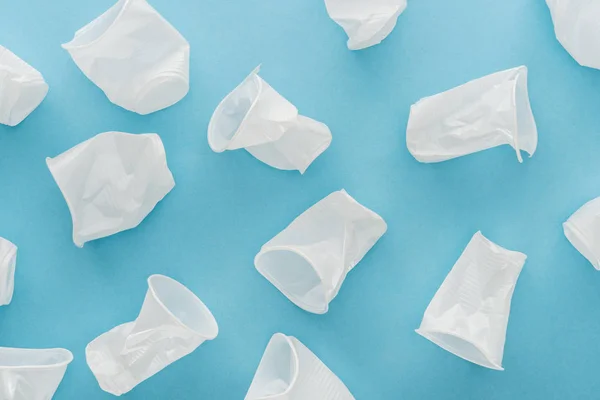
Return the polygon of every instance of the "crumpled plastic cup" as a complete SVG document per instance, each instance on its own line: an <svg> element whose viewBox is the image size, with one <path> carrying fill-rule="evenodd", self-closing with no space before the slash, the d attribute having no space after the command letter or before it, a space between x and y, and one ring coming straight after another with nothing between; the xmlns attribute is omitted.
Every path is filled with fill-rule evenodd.
<svg viewBox="0 0 600 400"><path fill-rule="evenodd" d="M451 353L468 361L490 369L503 370L502 363L507 328L512 297L517 280L527 257L525 254L505 249L492 242L478 232L473 237L435 295L425 312L422 322L416 332Z"/></svg>
<svg viewBox="0 0 600 400"><path fill-rule="evenodd" d="M183 36L145 0L119 0L115 5L93 21L75 33L73 40L61 46L67 50L76 64L86 76L103 91L111 102L125 109L144 115L169 107L185 97L189 89L189 63L190 45Z"/></svg>
<svg viewBox="0 0 600 400"><path fill-rule="evenodd" d="M306 311L318 314L327 313L330 303L337 295L349 271L353 269L386 231L387 226L384 220L374 212L361 205L343 190L331 194L314 205L298 217L280 233L264 245L255 258L255 265L258 271L292 302Z"/></svg>
<svg viewBox="0 0 600 400"><path fill-rule="evenodd" d="M208 143L213 151L219 152L244 148L256 158L268 165L281 170L297 170L302 174L314 160L329 147L332 137L329 128L324 124L299 114L297 108L277 92L265 81L258 74L260 67L257 67L244 81L222 100L213 113L208 128Z"/></svg>
<svg viewBox="0 0 600 400"><path fill-rule="evenodd" d="M120 132L106 132L97 135L79 144L56 157L46 159L47 164L68 205L73 222L73 242L81 248L84 243L136 227L173 188L175 183L167 164L165 150L158 134L132 134Z"/></svg>
<svg viewBox="0 0 600 400"><path fill-rule="evenodd" d="M182 284L164 275L153 275L148 278L149 288L137 320L120 325L101 335L88 344L86 348L86 359L102 390L117 396L127 393L140 383L149 378L177 360L191 353L205 341L214 339L218 333L218 325L213 315L200 299Z"/></svg>
<svg viewBox="0 0 600 400"><path fill-rule="evenodd" d="M407 0L325 0L325 4L329 15L333 20L343 28L348 37L347 47L351 50L360 50L378 44L390 34L396 25L398 17L406 8L407 4Z"/></svg>
<svg viewBox="0 0 600 400"><path fill-rule="evenodd" d="M408 151L420 162L429 163L443 161L502 145L508 144L515 149L519 162L522 162L521 150L532 156L536 149L538 140L536 124L530 106L527 88L527 68L522 66L482 77L442 93L421 99L415 104L411 106L406 136Z"/></svg>
<svg viewBox="0 0 600 400"><path fill-rule="evenodd" d="M593 68L600 69L600 54L598 50L600 47L600 30L597 23L600 19L600 3L596 1L584 0L545 0L550 10L554 26L556 38L569 53L580 65Z"/></svg>
<svg viewBox="0 0 600 400"><path fill-rule="evenodd" d="M595 269L600 270L600 196L586 203L573 214L563 224L564 234L572 245L593 265Z"/></svg>
<svg viewBox="0 0 600 400"><path fill-rule="evenodd" d="M0 347L0 400L51 400L63 378L68 366L73 359L73 355L69 350L57 348L53 349L25 349Z"/></svg>
<svg viewBox="0 0 600 400"><path fill-rule="evenodd" d="M279 333L271 337L246 396L244 400L355 400L348 389L338 377L315 355L296 338Z"/></svg>
<svg viewBox="0 0 600 400"><path fill-rule="evenodd" d="M12 301L14 290L14 279L16 264L17 250L17 246L11 242L1 237L0 238L0 306L7 305Z"/></svg>
<svg viewBox="0 0 600 400"><path fill-rule="evenodd" d="M11 126L15 126L22 122L31 112L35 110L44 99L48 91L48 86L41 73L6 48L0 45L0 124Z"/></svg>

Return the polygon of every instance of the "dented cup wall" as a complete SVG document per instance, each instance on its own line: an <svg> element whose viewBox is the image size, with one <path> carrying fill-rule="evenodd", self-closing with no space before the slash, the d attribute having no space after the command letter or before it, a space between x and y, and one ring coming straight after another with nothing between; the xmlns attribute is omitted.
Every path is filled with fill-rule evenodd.
<svg viewBox="0 0 600 400"><path fill-rule="evenodd" d="M136 227L173 188L175 183L167 164L166 156L162 141L157 134L132 134L120 132L105 132L79 144L56 157L46 160L49 169L64 197L72 217L73 229L73 242L81 248L84 243Z"/></svg>
<svg viewBox="0 0 600 400"><path fill-rule="evenodd" d="M505 249L492 242L478 231L472 238L433 298L426 310L420 326L417 330L418 333L444 349L466 360L491 369L503 370L502 364L506 334L513 292L518 278L527 257L525 254Z"/></svg>

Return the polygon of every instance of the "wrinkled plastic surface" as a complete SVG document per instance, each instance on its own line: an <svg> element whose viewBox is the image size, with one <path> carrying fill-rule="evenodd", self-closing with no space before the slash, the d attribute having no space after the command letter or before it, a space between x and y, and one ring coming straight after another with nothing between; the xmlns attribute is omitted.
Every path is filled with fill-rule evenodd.
<svg viewBox="0 0 600 400"><path fill-rule="evenodd" d="M246 396L244 400L355 400L348 389L338 377L314 354L295 337L287 336L281 333L276 333L271 339L268 344Z"/></svg>
<svg viewBox="0 0 600 400"><path fill-rule="evenodd" d="M189 89L189 64L190 46L183 36L144 0L120 0L112 7L93 21L76 32L72 41L63 45L82 72L105 93L110 101L128 110L144 115L169 107L185 97Z"/></svg>
<svg viewBox="0 0 600 400"><path fill-rule="evenodd" d="M258 271L298 307L313 313L322 314L328 312L329 304L337 295L349 271L356 266L365 255L386 231L387 226L384 220L374 212L361 205L343 190L334 192L311 207L297 218L280 233L263 246L255 259L255 265Z"/></svg>
<svg viewBox="0 0 600 400"><path fill-rule="evenodd" d="M211 312L197 296L179 282L162 275L151 275L148 280L149 287L141 310L136 320L118 326L100 336L86 346L86 359L102 390L118 396L131 390L140 383L166 367L170 364L192 352L205 341L214 339L218 333L218 325Z"/></svg>
<svg viewBox="0 0 600 400"><path fill-rule="evenodd" d="M593 265L595 269L600 270L600 197L588 202L571 215L567 221L563 223L564 234L574 247Z"/></svg>
<svg viewBox="0 0 600 400"><path fill-rule="evenodd" d="M35 69L6 48L0 45L0 124L11 126L16 126L26 118L44 99L48 91L48 86L40 72Z"/></svg>
<svg viewBox="0 0 600 400"><path fill-rule="evenodd" d="M80 247L86 242L111 235L137 226L153 209L175 185L173 177L167 165L165 150L158 134L132 134L120 132L107 132L96 135L54 158L47 158L47 164L67 203L73 222L73 242Z"/></svg>
<svg viewBox="0 0 600 400"><path fill-rule="evenodd" d="M14 289L14 279L16 264L17 250L17 246L11 242L1 237L0 238L0 306L8 305L12 300Z"/></svg>
<svg viewBox="0 0 600 400"><path fill-rule="evenodd" d="M332 137L329 128L324 124L299 114L297 108L277 92L257 74L260 68L256 68L244 81L222 100L212 115L208 129L208 143L214 152L244 148L259 160L275 168L286 170L297 170L302 174L316 158L329 147Z"/></svg>
<svg viewBox="0 0 600 400"><path fill-rule="evenodd" d="M442 93L421 99L415 104L411 106L406 136L408 151L420 162L429 163L443 161L506 144L512 146L516 150L518 161L522 162L521 150L532 156L537 148L537 129L529 101L527 86L527 68L522 66L482 77Z"/></svg>
<svg viewBox="0 0 600 400"><path fill-rule="evenodd" d="M587 0L545 0L550 10L554 26L556 37L561 44L580 65L598 69L600 69L600 54L598 50L600 46L600 2Z"/></svg>
<svg viewBox="0 0 600 400"><path fill-rule="evenodd" d="M25 349L0 347L0 400L51 400L63 378L67 368L73 357L72 353L65 349Z"/></svg>
<svg viewBox="0 0 600 400"><path fill-rule="evenodd" d="M417 332L442 348L466 360L487 368L502 370L502 361L512 296L518 278L527 257L525 254L505 249L492 242L478 232L472 238L426 309L422 322Z"/></svg>
<svg viewBox="0 0 600 400"><path fill-rule="evenodd" d="M348 36L348 40L347 45L350 50L360 50L378 44L390 34L396 25L398 17L406 8L407 4L407 0L324 0L329 16L342 27Z"/></svg>

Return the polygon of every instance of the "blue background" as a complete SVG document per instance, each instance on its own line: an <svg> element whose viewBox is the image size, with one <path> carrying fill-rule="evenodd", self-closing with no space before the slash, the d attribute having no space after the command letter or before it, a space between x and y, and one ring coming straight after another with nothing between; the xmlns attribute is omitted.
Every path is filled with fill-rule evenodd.
<svg viewBox="0 0 600 400"><path fill-rule="evenodd" d="M0 0L0 42L42 72L51 88L47 98L33 114L16 128L0 127L0 235L19 245L15 296L10 306L0 308L0 345L12 347L66 347L76 355L54 399L108 399L85 364L84 347L103 331L135 318L145 295L147 277L153 273L168 274L188 286L210 307L220 326L220 335L122 397L128 399L243 399L270 335L279 331L298 337L344 381L358 400L403 399L576 399L597 397L600 386L600 275L565 239L560 224L577 208L600 193L600 71L580 67L556 41L549 12L543 0L412 0L394 31L381 45L359 52L347 51L345 33L328 17L322 0L152 0L152 4L191 42L191 92L175 107L142 117L114 106L77 68L60 44L113 4L113 0ZM111 130L160 133L177 186L138 228L77 247L72 242L69 211L45 164L45 160L98 133ZM326 316L310 315L293 305L253 269L253 258L260 247L306 208L340 187L385 218L390 230L350 274ZM486 74L524 64L528 66L530 96L539 131L538 153L520 165L508 146L438 164L418 164L405 149L405 128L411 103ZM504 247L525 252L529 257L515 290L502 372L487 370L450 355L413 332L430 300L470 238L477 229ZM216 154L207 146L206 127L216 104L261 62L261 76L299 108L301 113L329 124L334 138L331 146L303 175L269 168L242 150Z"/></svg>

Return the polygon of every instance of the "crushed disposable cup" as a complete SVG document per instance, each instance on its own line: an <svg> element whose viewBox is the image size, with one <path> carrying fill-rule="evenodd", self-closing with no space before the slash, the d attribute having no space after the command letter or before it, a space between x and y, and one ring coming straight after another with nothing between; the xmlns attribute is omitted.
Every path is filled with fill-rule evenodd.
<svg viewBox="0 0 600 400"><path fill-rule="evenodd" d="M407 8L407 0L325 0L326 9L331 19L343 28L348 37L347 45L350 50L358 50L379 44L383 40L392 32L396 25L398 17Z"/></svg>
<svg viewBox="0 0 600 400"><path fill-rule="evenodd" d="M478 232L472 238L435 295L425 312L420 327L415 331L440 347L463 359L490 369L503 370L502 363L507 328L512 297L517 280L527 257L522 253L505 249L492 242Z"/></svg>
<svg viewBox="0 0 600 400"><path fill-rule="evenodd" d="M119 132L106 132L97 135L79 144L56 157L46 159L49 170L60 189L67 203L73 222L73 242L81 248L84 243L136 227L173 188L175 183L167 164L165 150L159 136L153 133L145 134L134 134Z"/></svg>
<svg viewBox="0 0 600 400"><path fill-rule="evenodd" d="M180 101L189 91L189 66L190 46L185 38L145 0L119 0L115 5L93 21L76 32L72 41L61 46L69 52L75 63L87 77L103 91L111 102L125 109L144 115L166 108Z"/></svg>
<svg viewBox="0 0 600 400"><path fill-rule="evenodd" d="M258 74L260 67L257 67L247 78L222 100L213 113L208 128L208 143L212 150L219 153L224 151L244 148L256 158L268 165L281 170L297 170L302 174L314 160L329 147L332 137L330 130L325 124L298 114L298 109L277 92L265 81Z"/></svg>
<svg viewBox="0 0 600 400"><path fill-rule="evenodd" d="M0 347L0 399L5 400L51 400L59 386L70 363L73 359L73 355L69 350L57 348L53 349L28 349Z"/></svg>
<svg viewBox="0 0 600 400"><path fill-rule="evenodd" d="M48 91L48 86L41 73L6 48L0 45L0 124L11 126L15 126L22 122L29 114L35 110L44 99Z"/></svg>
<svg viewBox="0 0 600 400"><path fill-rule="evenodd" d="M14 290L14 279L16 264L17 250L17 246L0 236L0 306L7 305L12 301Z"/></svg>
<svg viewBox="0 0 600 400"><path fill-rule="evenodd" d="M341 380L314 354L295 337L287 336L281 333L274 334L268 344L246 396L244 400L354 400L353 396Z"/></svg>
<svg viewBox="0 0 600 400"><path fill-rule="evenodd" d="M418 161L426 163L440 162L502 145L508 144L515 149L519 162L522 162L521 150L526 152L532 157L536 149L538 138L536 125L530 105L527 88L527 67L519 67L494 73L433 96L424 98L411 106L406 136L408 150Z"/></svg>
<svg viewBox="0 0 600 400"><path fill-rule="evenodd" d="M344 191L340 190L332 193L311 207L299 216L281 232L263 246L255 258L255 268L291 301L299 307L311 313L323 314L328 311L330 302L336 297L347 275L361 260L387 230L387 225L380 216L360 204Z"/></svg>
<svg viewBox="0 0 600 400"><path fill-rule="evenodd" d="M545 0L551 12L556 37L561 44L568 52L580 65L593 68L600 69L600 54L597 49L600 48L600 30L597 23L600 19L600 5L597 1L581 0Z"/></svg>
<svg viewBox="0 0 600 400"><path fill-rule="evenodd" d="M88 344L86 348L86 361L96 378L102 390L117 396L127 393L143 381L149 378L177 360L191 353L205 341L214 339L218 333L218 325L213 315L207 307L198 297L182 284L164 275L153 275L148 278L148 290L141 310L136 320L120 325L101 335Z"/></svg>
<svg viewBox="0 0 600 400"><path fill-rule="evenodd" d="M600 196L586 203L573 214L563 224L564 234L572 245L593 265L596 270L600 270Z"/></svg>

